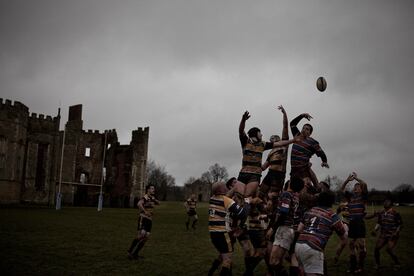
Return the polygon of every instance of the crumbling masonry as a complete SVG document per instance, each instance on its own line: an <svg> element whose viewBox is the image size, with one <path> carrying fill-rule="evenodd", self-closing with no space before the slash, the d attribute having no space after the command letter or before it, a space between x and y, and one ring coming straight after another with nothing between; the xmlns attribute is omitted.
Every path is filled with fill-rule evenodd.
<svg viewBox="0 0 414 276"><path fill-rule="evenodd" d="M115 129L102 132L95 130L83 130L82 111L82 104L69 107L69 117L65 127L65 133L59 129L60 121L60 110L55 117L34 114L29 114L29 109L23 103L0 99L0 203L4 204L17 203L30 203L54 205L61 175L61 183L62 203L67 205L84 206L97 206L101 180L103 178L104 206L119 207L133 207L144 190L148 147L149 128L139 128L132 132L132 138L129 145L120 145ZM62 176L60 172L63 140L65 141L62 161ZM87 185L78 185L80 182Z"/></svg>

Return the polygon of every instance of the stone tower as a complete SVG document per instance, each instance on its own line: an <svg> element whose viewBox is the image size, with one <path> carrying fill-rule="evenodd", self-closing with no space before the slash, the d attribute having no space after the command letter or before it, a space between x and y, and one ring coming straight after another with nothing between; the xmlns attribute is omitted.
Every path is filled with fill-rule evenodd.
<svg viewBox="0 0 414 276"><path fill-rule="evenodd" d="M60 114L54 118L40 114L33 113L29 116L29 109L24 105L16 100L13 105L10 100L6 100L3 104L3 99L0 99L0 203L14 203L27 202L52 205L54 203L55 183L56 177L55 173L57 153L57 149L59 144L59 134Z"/></svg>
<svg viewBox="0 0 414 276"><path fill-rule="evenodd" d="M132 176L131 181L132 183L130 199L130 207L134 207L134 206L138 199L145 193L146 177L146 169L148 154L149 127L139 128L132 132L132 139L130 145L132 149L133 154L132 163Z"/></svg>

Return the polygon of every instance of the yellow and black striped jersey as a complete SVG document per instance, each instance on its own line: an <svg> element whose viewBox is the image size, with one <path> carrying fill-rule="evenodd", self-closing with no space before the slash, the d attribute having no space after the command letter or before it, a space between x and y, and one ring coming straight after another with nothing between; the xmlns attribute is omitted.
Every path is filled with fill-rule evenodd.
<svg viewBox="0 0 414 276"><path fill-rule="evenodd" d="M152 220L153 214L154 205L157 204L156 201L155 197L148 194L145 194L141 199L140 201L143 201L143 206L146 212L145 212L142 210L141 210L139 215L148 219Z"/></svg>
<svg viewBox="0 0 414 276"><path fill-rule="evenodd" d="M264 151L272 148L273 144L269 142L260 141L256 142L252 141L244 132L239 138L241 143L242 149L242 167L240 172L252 174L261 175L262 171L261 164L262 166L262 155Z"/></svg>
<svg viewBox="0 0 414 276"><path fill-rule="evenodd" d="M209 213L209 232L228 232L232 229L230 227L232 220L230 215L240 218L245 218L246 214L244 209L236 204L232 199L226 196L222 195L217 195L210 198Z"/></svg>
<svg viewBox="0 0 414 276"><path fill-rule="evenodd" d="M188 209L188 210L192 210L195 211L196 209L197 204L197 200L194 200L190 198L188 200L187 198L186 205Z"/></svg>
<svg viewBox="0 0 414 276"><path fill-rule="evenodd" d="M269 169L275 171L286 172L287 157L288 151L288 146L285 146L281 147L276 147L272 149L267 158L267 160L269 163Z"/></svg>
<svg viewBox="0 0 414 276"><path fill-rule="evenodd" d="M248 217L248 230L263 230L267 229L268 223L268 218L263 206L251 205L251 209L249 214Z"/></svg>

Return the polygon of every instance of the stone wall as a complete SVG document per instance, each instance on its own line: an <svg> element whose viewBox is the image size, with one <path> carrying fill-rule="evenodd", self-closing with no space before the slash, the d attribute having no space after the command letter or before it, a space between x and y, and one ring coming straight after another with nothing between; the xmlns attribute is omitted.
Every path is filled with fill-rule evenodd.
<svg viewBox="0 0 414 276"><path fill-rule="evenodd" d="M82 105L76 105L69 107L68 120L63 131L59 131L60 119L60 109L55 117L35 113L29 114L29 109L23 103L0 99L0 203L4 204L25 202L54 205L57 191L61 191L63 204L86 206L97 205L100 186L102 179L105 202L105 206L122 207L132 206L134 201L142 195L144 186L148 147L149 128L139 128L132 132L132 138L129 145L119 145L117 134L115 129L105 131L91 130L83 130L82 111ZM73 185L82 182L92 186ZM64 142L63 153L62 159L62 146Z"/></svg>

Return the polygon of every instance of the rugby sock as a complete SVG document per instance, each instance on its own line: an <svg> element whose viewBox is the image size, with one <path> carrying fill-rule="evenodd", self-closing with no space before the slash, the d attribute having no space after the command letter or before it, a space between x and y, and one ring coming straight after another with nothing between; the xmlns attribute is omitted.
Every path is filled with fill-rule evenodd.
<svg viewBox="0 0 414 276"><path fill-rule="evenodd" d="M324 260L323 265L323 270L324 274L322 275L327 276L328 274L327 267L327 263L325 258Z"/></svg>
<svg viewBox="0 0 414 276"><path fill-rule="evenodd" d="M244 258L245 264L245 268L246 270L244 274L242 275L246 276L250 276L253 275L253 270L252 263L254 258L252 257L246 257Z"/></svg>
<svg viewBox="0 0 414 276"><path fill-rule="evenodd" d="M187 220L186 225L186 229L189 230L189 222Z"/></svg>
<svg viewBox="0 0 414 276"><path fill-rule="evenodd" d="M289 271L289 276L299 276L299 267L294 266L290 266Z"/></svg>
<svg viewBox="0 0 414 276"><path fill-rule="evenodd" d="M192 227L195 231L196 227L197 220L194 220L192 224Z"/></svg>
<svg viewBox="0 0 414 276"><path fill-rule="evenodd" d="M232 275L231 268L226 267L222 267L221 271L220 272L220 276L228 276Z"/></svg>
<svg viewBox="0 0 414 276"><path fill-rule="evenodd" d="M255 257L253 257L252 262L252 273L256 267L260 262L263 258L264 257L257 256Z"/></svg>
<svg viewBox="0 0 414 276"><path fill-rule="evenodd" d="M138 253L143 247L145 243L145 240L141 240L138 245L137 248L136 252L138 255Z"/></svg>
<svg viewBox="0 0 414 276"><path fill-rule="evenodd" d="M214 273L219 267L221 263L222 262L218 259L215 259L212 264L208 272L208 276L212 276Z"/></svg>
<svg viewBox="0 0 414 276"><path fill-rule="evenodd" d="M364 267L364 262L366 255L366 251L362 251L359 253L358 268L361 269Z"/></svg>
<svg viewBox="0 0 414 276"><path fill-rule="evenodd" d="M130 247L128 251L130 253L132 253L133 250L139 241L138 237L137 239L136 237L132 242Z"/></svg>
<svg viewBox="0 0 414 276"><path fill-rule="evenodd" d="M380 250L379 248L375 248L374 254L376 265L379 266L380 264Z"/></svg>
<svg viewBox="0 0 414 276"><path fill-rule="evenodd" d="M132 248L131 254L135 257L137 257L140 250L141 250L145 243L145 241L146 240L143 239L139 240L133 249Z"/></svg>
<svg viewBox="0 0 414 276"><path fill-rule="evenodd" d="M356 270L357 262L357 260L356 255L350 255L350 271L353 272Z"/></svg>
<svg viewBox="0 0 414 276"><path fill-rule="evenodd" d="M286 270L285 269L282 264L277 264L279 265L271 265L273 275L282 276L287 276L288 274Z"/></svg>

